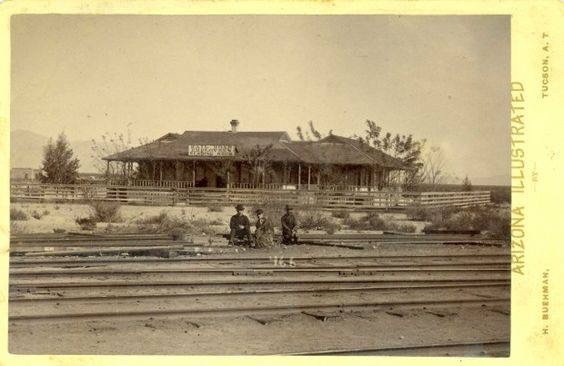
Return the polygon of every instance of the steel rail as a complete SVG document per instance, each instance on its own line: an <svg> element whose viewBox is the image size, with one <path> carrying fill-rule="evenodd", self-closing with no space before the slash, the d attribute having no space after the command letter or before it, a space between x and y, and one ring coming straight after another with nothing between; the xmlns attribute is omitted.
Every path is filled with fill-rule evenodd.
<svg viewBox="0 0 564 366"><path fill-rule="evenodd" d="M169 316L173 315L196 316L211 316L219 314L226 315L242 315L273 312L284 312L288 313L299 312L306 310L319 310L324 311L328 309L342 311L356 309L396 306L440 306L447 305L451 306L455 305L486 304L505 304L510 300L506 296L494 299L471 299L420 301L390 301L374 302L321 304L286 306L214 308L157 310L149 311L142 310L140 311L121 311L90 313L43 314L9 315L9 321L68 319L90 319L139 316Z"/></svg>
<svg viewBox="0 0 564 366"><path fill-rule="evenodd" d="M379 283L414 282L418 283L427 282L444 282L448 283L459 282L467 282L478 281L475 279L462 279L458 278L448 279L432 280L424 278L401 279L365 278L315 279L306 280L297 278L295 279L276 279L264 278L244 279L234 279L230 280L220 279L197 281L193 280L181 280L171 281L167 280L155 281L123 281L119 282L115 281L75 282L23 282L11 281L10 288L54 288L73 287L80 288L103 287L143 287L166 286L190 286L213 285L226 285L267 284L271 285L278 284L331 284L354 283ZM483 280L496 281L496 279L480 279Z"/></svg>
<svg viewBox="0 0 564 366"><path fill-rule="evenodd" d="M165 268L143 269L125 269L109 270L105 269L67 270L24 271L10 270L10 276L41 276L46 275L53 276L58 275L65 276L88 275L120 275L143 274L206 274L247 272L255 274L264 273L329 273L348 274L369 275L375 272L384 273L429 272L508 272L512 269L508 266L506 268L466 268L436 268L415 268L418 266L403 266L403 268L382 266L378 267L372 267L360 268L356 267L316 268L284 267L260 268L239 267L223 268L193 268L173 269ZM484 267L488 266L480 265Z"/></svg>
<svg viewBox="0 0 564 366"><path fill-rule="evenodd" d="M505 340L484 340L486 341L475 342L477 341L438 344L390 347L374 347L350 349L335 349L316 351L311 351L287 353L279 354L282 355L307 356L320 355L351 355L374 354L372 355L382 354L382 355L391 353L400 355L407 352L412 351L439 350L452 350L461 348L465 350L472 348L487 346L501 346L509 352L510 341Z"/></svg>
<svg viewBox="0 0 564 366"><path fill-rule="evenodd" d="M303 269L329 269L342 268L346 269L367 268L374 268L387 267L391 268L400 267L440 267L473 266L501 266L510 265L511 261L504 261L500 262L465 262L423 263L396 263L374 264L366 264L344 265L340 264L336 266L330 266L292 265L285 263L276 266L260 265L252 264L249 266L243 268L247 269L274 269L283 267ZM9 273L29 273L25 270L29 270L31 274L33 269L50 269L59 268L62 270L82 270L90 267L74 266L53 267L49 266L27 267L21 266L23 267L14 267ZM107 268L108 272L114 267L107 267L104 265L96 268ZM225 268L223 267L191 267L194 268ZM131 265L136 263L127 263ZM124 268L120 266L119 268Z"/></svg>
<svg viewBox="0 0 564 366"><path fill-rule="evenodd" d="M268 257L235 257L231 256L227 257L217 257L205 256L195 257L157 258L138 257L128 258L119 257L111 258L98 257L92 258L25 259L10 258L10 265L17 264L66 264L70 263L74 264L79 263L119 263L174 262L206 262L229 261L266 261L271 262L277 257L275 255ZM387 259L418 259L422 258L429 259L434 258L438 259L445 258L486 258L501 257L510 258L510 253L502 254L456 254L432 255L424 254L418 255L414 254L404 255L353 256L331 256L309 257L294 257L291 255L281 253L280 260L307 261L338 260L360 260Z"/></svg>
<svg viewBox="0 0 564 366"><path fill-rule="evenodd" d="M481 283L477 281L476 283L454 284L408 285L391 287L381 286L356 287L310 289L276 289L232 291L226 292L192 292L176 293L130 294L108 295L73 296L51 297L37 297L9 298L9 303L28 302L59 302L83 300L108 300L131 299L170 298L193 297L231 296L240 295L275 294L297 294L320 293L347 292L382 291L432 289L463 288L471 288L506 287L510 286L510 281L491 281L488 283Z"/></svg>

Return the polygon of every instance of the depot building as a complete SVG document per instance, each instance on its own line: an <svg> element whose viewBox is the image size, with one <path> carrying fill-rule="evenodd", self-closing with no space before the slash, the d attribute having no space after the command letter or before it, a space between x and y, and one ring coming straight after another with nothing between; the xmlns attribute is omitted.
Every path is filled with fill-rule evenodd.
<svg viewBox="0 0 564 366"><path fill-rule="evenodd" d="M229 131L186 131L182 134L169 133L152 142L105 157L109 171L120 172L108 178L125 180L127 184L140 185L223 188L276 189L345 189L380 190L388 186L390 174L408 169L402 162L361 141L332 134L317 141L292 141L288 133L281 131L239 131L239 121L231 120Z"/></svg>

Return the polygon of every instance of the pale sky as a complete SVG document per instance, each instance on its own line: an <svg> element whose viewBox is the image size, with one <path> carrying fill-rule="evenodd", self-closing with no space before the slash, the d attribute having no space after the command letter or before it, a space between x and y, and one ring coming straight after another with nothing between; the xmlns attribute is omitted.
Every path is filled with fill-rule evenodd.
<svg viewBox="0 0 564 366"><path fill-rule="evenodd" d="M86 140L99 137L105 132L124 132L130 122L135 137L155 138L167 133L188 130L226 130L231 119L240 119L240 130L286 130L295 138L295 127L312 119L319 130L347 136L364 133L366 119L374 120L386 130L425 139L443 149L452 173L461 177L467 174L472 178L499 176L498 183L509 184L510 20L507 16L114 16L25 15L12 17L12 52L11 129L28 129L50 137L63 130L71 140Z"/></svg>

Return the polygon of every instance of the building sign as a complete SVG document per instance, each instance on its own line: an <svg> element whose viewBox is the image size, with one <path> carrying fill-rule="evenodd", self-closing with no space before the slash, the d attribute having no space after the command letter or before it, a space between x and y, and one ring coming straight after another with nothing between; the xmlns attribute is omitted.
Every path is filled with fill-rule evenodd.
<svg viewBox="0 0 564 366"><path fill-rule="evenodd" d="M222 157L235 156L235 146L225 145L188 145L188 156L203 156Z"/></svg>

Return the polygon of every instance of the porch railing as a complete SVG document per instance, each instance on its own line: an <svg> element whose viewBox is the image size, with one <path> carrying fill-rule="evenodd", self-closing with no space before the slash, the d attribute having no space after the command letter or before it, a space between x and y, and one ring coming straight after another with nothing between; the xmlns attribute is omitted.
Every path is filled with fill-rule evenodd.
<svg viewBox="0 0 564 366"><path fill-rule="evenodd" d="M279 203L322 208L353 208L366 209L377 208L390 209L394 208L403 209L409 206L418 205L429 207L452 206L466 206L490 203L490 191L454 192L394 192L360 191L306 190L272 189L216 188L135 186L129 185L62 185L16 182L11 182L11 200L25 200L46 202L50 201L75 202L93 200L115 201L127 204L168 205L207 205L243 203L255 205Z"/></svg>

